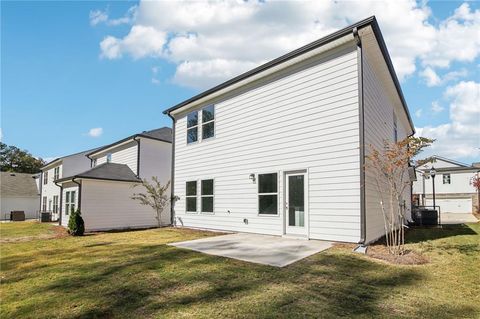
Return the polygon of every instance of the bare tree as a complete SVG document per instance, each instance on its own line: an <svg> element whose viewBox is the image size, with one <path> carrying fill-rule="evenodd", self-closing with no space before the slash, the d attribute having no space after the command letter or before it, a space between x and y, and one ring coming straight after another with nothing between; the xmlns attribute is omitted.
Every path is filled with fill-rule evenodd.
<svg viewBox="0 0 480 319"><path fill-rule="evenodd" d="M132 187L142 186L145 187L146 193L134 193L131 199L139 201L141 205L150 206L156 213L155 219L156 218L158 222L158 226L161 227L161 220L162 214L165 208L171 201L171 196L167 193L170 186L170 180L164 186L159 182L157 177L153 175L151 184L147 179L143 179L141 184L137 184Z"/></svg>
<svg viewBox="0 0 480 319"><path fill-rule="evenodd" d="M409 137L396 143L385 141L383 149L379 150L370 144L370 153L367 157L366 167L370 169L375 177L377 190L381 197L380 205L383 213L386 239L386 243L389 253L395 255L400 255L404 253L404 242L405 238L404 227L406 223L406 204L404 200L405 191L410 187L409 170L411 159L420 153L423 149L431 144L433 140L421 137ZM424 163L426 159L418 162Z"/></svg>

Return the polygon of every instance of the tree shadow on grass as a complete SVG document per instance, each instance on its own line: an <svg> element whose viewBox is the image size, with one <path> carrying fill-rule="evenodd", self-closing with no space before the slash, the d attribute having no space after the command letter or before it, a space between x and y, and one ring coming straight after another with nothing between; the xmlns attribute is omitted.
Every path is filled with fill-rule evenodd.
<svg viewBox="0 0 480 319"><path fill-rule="evenodd" d="M453 225L443 225L442 228L438 227L415 227L408 230L405 235L406 243L417 243L426 241L439 239L457 236L472 235L477 235L479 234L466 224L457 224Z"/></svg>

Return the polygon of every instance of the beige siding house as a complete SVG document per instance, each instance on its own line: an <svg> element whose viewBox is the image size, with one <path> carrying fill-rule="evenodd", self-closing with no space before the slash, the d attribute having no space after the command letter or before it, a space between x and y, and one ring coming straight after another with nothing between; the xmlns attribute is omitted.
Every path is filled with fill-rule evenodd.
<svg viewBox="0 0 480 319"><path fill-rule="evenodd" d="M372 186L371 175L363 169L368 144L378 145L385 140L401 139L413 133L413 125L397 79L375 18L371 17L330 35L217 86L165 111L173 120L174 136L173 194L179 197L172 210L174 222L187 227L277 235L359 243L368 243L383 235L383 218L380 213L378 195Z"/></svg>
<svg viewBox="0 0 480 319"><path fill-rule="evenodd" d="M62 187L62 195L63 201L60 224L67 227L72 206L81 210L87 231L152 227L158 225L153 209L147 206L143 206L131 199L132 195L144 191L142 186L132 187L141 183L142 179L151 180L155 175L163 185L170 180L171 168L171 151L172 131L167 127L136 134L85 154L91 161L91 168L81 173L66 177L57 181ZM166 211L162 218L162 224L171 224L170 207L167 207Z"/></svg>

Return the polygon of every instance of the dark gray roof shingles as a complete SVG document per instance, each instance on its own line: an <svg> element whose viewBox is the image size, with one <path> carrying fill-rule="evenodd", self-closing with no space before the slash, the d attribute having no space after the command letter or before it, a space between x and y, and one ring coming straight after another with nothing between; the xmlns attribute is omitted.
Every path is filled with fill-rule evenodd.
<svg viewBox="0 0 480 319"><path fill-rule="evenodd" d="M110 163L105 163L97 166L89 170L71 177L67 177L57 180L62 181L70 180L74 178L98 179L103 180L125 181L128 182L142 182L128 166L124 164Z"/></svg>
<svg viewBox="0 0 480 319"><path fill-rule="evenodd" d="M1 196L31 197L35 197L39 195L39 192L36 183L35 179L33 178L33 174L18 173L8 172L1 172L0 179L0 192Z"/></svg>

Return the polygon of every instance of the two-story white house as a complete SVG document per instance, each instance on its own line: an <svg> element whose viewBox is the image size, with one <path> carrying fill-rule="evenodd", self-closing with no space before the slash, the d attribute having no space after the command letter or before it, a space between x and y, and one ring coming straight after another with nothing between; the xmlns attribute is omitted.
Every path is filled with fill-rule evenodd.
<svg viewBox="0 0 480 319"><path fill-rule="evenodd" d="M449 159L439 156L433 156L432 161L420 166L416 168L417 172L417 180L413 184L414 203L419 206L433 206L433 180L435 184L435 205L440 207L440 211L442 215L447 213L458 214L471 214L478 205L477 192L471 183L471 179L480 172L480 165L476 164L468 165ZM435 168L436 174L434 179L430 177L430 169Z"/></svg>
<svg viewBox="0 0 480 319"><path fill-rule="evenodd" d="M86 170L90 168L91 162L85 155L93 150L88 150L58 158L48 163L42 167L39 179L40 195L40 212L46 212L51 213L52 219L53 221L59 220L60 216L61 195L60 186L55 181L64 177L65 176L69 176Z"/></svg>
<svg viewBox="0 0 480 319"><path fill-rule="evenodd" d="M172 211L176 223L187 227L277 235L301 236L305 238L360 243L369 243L384 235L384 223L380 205L380 195L375 185L373 173L364 167L370 144L381 148L384 140L400 140L414 133L414 127L396 75L376 19L371 17L334 33L269 62L178 104L164 111L173 119L174 138L173 195L180 196ZM409 191L404 194L406 206L410 209L411 195Z"/></svg>
<svg viewBox="0 0 480 319"><path fill-rule="evenodd" d="M60 224L67 227L71 210L80 208L85 224L86 231L151 227L158 225L153 209L147 206L143 206L137 201L130 199L134 193L144 192L144 188L140 186L133 188L144 179L150 181L153 176L157 177L163 185L170 181L171 173L171 166L172 130L167 127L138 133L85 154L91 163L89 168L82 172L66 176L56 181L61 187L61 195L62 199ZM166 225L171 223L170 207L167 207L162 217L162 223Z"/></svg>

